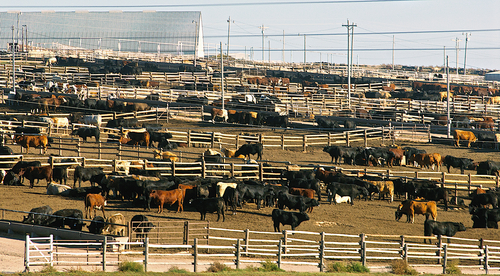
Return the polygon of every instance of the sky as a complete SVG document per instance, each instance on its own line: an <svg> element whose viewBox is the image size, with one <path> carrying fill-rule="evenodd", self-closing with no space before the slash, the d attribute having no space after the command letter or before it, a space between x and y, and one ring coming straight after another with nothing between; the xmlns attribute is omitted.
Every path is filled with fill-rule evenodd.
<svg viewBox="0 0 500 276"><path fill-rule="evenodd" d="M139 1L123 0L89 0L83 1L41 0L1 0L0 11L76 11L80 10L97 11L142 11L146 10L169 11L201 11L202 16L205 51L213 55L222 41L224 54L227 50L228 27L230 27L229 38L230 54L246 54L248 58L258 61L263 60L262 45L262 26L264 26L264 60L292 62L322 62L347 63L347 29L344 25L348 22L355 25L353 40L353 63L370 65L393 64L399 65L418 66L442 66L447 55L450 67L464 67L478 69L500 70L500 1L496 0L469 1L465 0L333 0L301 1L285 0L255 1L245 0L223 1L216 0L194 1L190 0L176 1L143 0ZM458 38L458 58L456 48Z"/></svg>

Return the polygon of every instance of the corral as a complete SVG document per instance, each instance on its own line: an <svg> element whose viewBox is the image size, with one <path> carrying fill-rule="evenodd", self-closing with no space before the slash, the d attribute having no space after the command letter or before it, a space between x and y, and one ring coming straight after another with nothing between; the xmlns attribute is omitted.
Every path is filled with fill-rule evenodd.
<svg viewBox="0 0 500 276"><path fill-rule="evenodd" d="M279 114L278 108L292 119L290 127L224 123L218 122L214 125L206 119L208 110L188 102L178 106L179 98L204 95L213 102L218 96L217 89L200 93L194 90L184 90L179 93L172 89L161 91L122 88L121 92L125 99L146 99L149 94L156 94L165 101L151 111L115 112L79 107L85 113L100 113L104 122L120 118L147 120L172 135L170 141L187 145L172 151L180 158L179 162L154 160L153 149L141 146L133 147L116 143L109 134L122 134L124 129L103 127L99 129L101 137L87 142L69 135L69 131L90 125L73 124L65 129L47 125L41 122L35 123L53 139L47 155L33 154L33 150L21 156L8 156L7 162L14 163L19 160L39 160L44 164L59 167L58 160L68 157L77 157L75 162L65 165L82 165L86 167L102 167L106 173L120 171L123 165L120 161L138 162L133 166L149 171L157 171L163 176L190 176L222 179L226 177L242 180L250 178L262 181L274 181L283 180L279 170L293 171L296 164L304 170L313 170L319 166L350 172L359 176L370 173L395 178L433 179L442 183L457 198L446 212L439 203L439 221L455 221L464 223L468 231L458 233L457 237L471 240L460 240L464 245L453 248L455 256L462 259L463 265L478 265L478 257L484 258L484 245L489 245L493 255L500 236L496 230L473 228L471 217L465 207L456 204L459 198L468 200L469 193L477 187L490 188L498 187L498 176L477 176L473 170L466 170L467 175L451 174L408 166L382 167L355 166L344 164L334 167L328 154L322 151L323 147L337 144L358 147L388 145L411 146L446 155L471 158L475 161L500 160L494 148L454 148L451 140L444 137L441 129L428 126L429 122L437 119L428 116L437 110L443 110L444 103L433 101L404 101L381 99L368 100L361 98L345 103L345 89L327 88L331 93L318 97L318 87L305 95L283 94L280 98L281 104L273 104L263 108ZM270 234L272 227L270 215L272 208L257 209L255 204L249 203L234 215L226 214L226 221L215 222L215 215L208 214L210 223L199 222L199 214L185 202L186 212L173 213L174 205L166 215L148 211L129 200L111 198L105 210L111 214L122 213L128 222L135 214L145 214L156 227L148 235L150 244L158 244L155 250L173 250L168 244L181 244L175 250L198 250L193 247L194 237L199 243L198 248L213 251L221 257L234 256L224 251L234 251L249 255L249 235L264 234L256 239L264 243L274 240L265 246L255 246L254 257L260 255L290 258L291 262L319 265L314 259L347 259L362 260L373 266L381 265L405 251L410 263L413 242L430 257L423 264L436 263L434 251L443 247L422 247L423 217L417 217L414 225L394 220L394 212L399 203L380 200L369 201L357 200L354 206L345 204L331 205L323 201L310 215L310 220L301 224L297 233L291 237L284 237L283 242L300 242L294 250L307 253L286 256L278 241L284 233ZM26 212L35 207L49 205L55 210L67 208L83 209L83 199L47 194L43 182L30 189L25 186L3 186L2 219L20 223L22 214L10 210ZM236 148L248 142L260 142L264 145L263 162L248 164L239 159L223 159L224 163L206 161L202 156L207 147L217 149L224 147ZM468 98L465 103L457 101L453 106L457 114L466 113L478 117L486 115L498 118L498 111L494 105L487 104L488 97ZM310 115L356 116L359 121L357 129L349 130L342 120L343 128L333 129L319 128ZM88 88L82 95L92 99L108 98L111 93L107 86L101 85L97 88ZM29 127L35 124L31 119L18 121L3 119L2 124L5 138L13 126ZM351 244L342 245L343 249L326 246L337 244L337 240L324 237L352 238ZM99 267L107 253L93 252L98 258L82 263ZM255 104L239 101L232 106L239 110L258 109ZM481 247L474 257L458 254L463 248ZM373 119L361 117L357 111L371 105ZM15 154L22 154L20 146L12 144L12 140L6 139L6 145L12 148ZM172 241L167 241L164 234L170 231L180 234ZM244 252L231 246L237 239L242 239ZM426 110L420 115L408 115L401 110ZM423 126L414 123L406 126L398 124L410 120L427 124ZM377 244L372 257L366 244ZM391 109L390 117L376 112L384 109ZM268 87L264 89L269 96L277 87ZM239 92L235 87L231 99L238 99ZM352 247L367 237L363 247ZM99 83L107 82L108 76L100 76ZM203 247L206 243L220 247L208 249ZM334 251L343 251L356 257L345 256ZM411 245L405 247L405 238L400 236L406 236ZM344 108L350 105L357 108L348 111ZM64 242L57 245L62 248L70 245ZM135 241L134 233L130 232L128 237ZM194 87L201 85L195 77ZM497 259L490 257L491 267ZM90 245L98 249L102 243ZM131 243L129 247L136 247L140 243ZM321 248L327 252L311 252ZM28 105L24 111L29 112L32 108ZM416 257L414 263L422 264ZM14 98L8 103L17 103ZM208 83L218 83L212 79ZM30 103L22 100L18 103Z"/></svg>

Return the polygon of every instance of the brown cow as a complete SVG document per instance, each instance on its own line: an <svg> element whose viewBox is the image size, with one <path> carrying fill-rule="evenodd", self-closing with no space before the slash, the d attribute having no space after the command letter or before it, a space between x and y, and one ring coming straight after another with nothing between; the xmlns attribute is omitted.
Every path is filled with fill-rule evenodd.
<svg viewBox="0 0 500 276"><path fill-rule="evenodd" d="M388 159L388 163L391 163L391 165L402 165L403 158L405 155L405 150L396 148L389 148L389 152L390 151L394 153L394 157L392 157L389 161Z"/></svg>
<svg viewBox="0 0 500 276"><path fill-rule="evenodd" d="M215 119L216 117L220 117L225 121L223 122L227 122L228 118L228 112L226 109L222 109L212 108L211 113L211 119L213 124L215 124Z"/></svg>
<svg viewBox="0 0 500 276"><path fill-rule="evenodd" d="M184 193L182 189L175 189L173 190L168 191L158 190L152 190L150 194L150 198L155 201L159 203L158 209L158 213L163 213L163 205L168 203L171 207L176 201L178 205L177 212L179 212L179 210L183 211L183 199L185 194Z"/></svg>
<svg viewBox="0 0 500 276"><path fill-rule="evenodd" d="M491 97L488 101L487 103L490 104L500 104L500 96L493 96L495 97Z"/></svg>
<svg viewBox="0 0 500 276"><path fill-rule="evenodd" d="M47 182L47 186L49 185L52 180L53 172L52 168L49 164L48 166L37 167L31 166L25 168L21 168L19 172L19 176L23 176L30 181L30 188L34 188L34 180L37 179L45 179Z"/></svg>
<svg viewBox="0 0 500 276"><path fill-rule="evenodd" d="M172 162L178 162L179 160L179 158L173 153L168 151L162 152L159 151L155 149L156 150L153 150L154 155L155 159L160 159L167 160L167 159L171 161Z"/></svg>
<svg viewBox="0 0 500 276"><path fill-rule="evenodd" d="M336 171L328 171L323 168L324 167L320 167L316 170L315 177L315 178L319 180L324 182L326 184L332 182L332 177L333 177L338 174L337 173Z"/></svg>
<svg viewBox="0 0 500 276"><path fill-rule="evenodd" d="M297 188L290 188L290 194L296 195L300 195L312 199L314 198L315 192L313 189ZM308 208L308 212L310 212L310 214L313 210L313 206L312 206Z"/></svg>
<svg viewBox="0 0 500 276"><path fill-rule="evenodd" d="M464 131L455 129L453 132L453 137L456 141L455 142L455 146L460 147L459 143L460 139L469 141L468 142L468 147L470 148L471 143L477 141L477 139L473 132L469 131Z"/></svg>
<svg viewBox="0 0 500 276"><path fill-rule="evenodd" d="M488 129L492 131L493 131L495 126L495 122L492 117L484 117L484 120L476 123L478 129Z"/></svg>
<svg viewBox="0 0 500 276"><path fill-rule="evenodd" d="M96 209L100 209L103 213L103 217L106 218L105 213L104 206L106 206L106 201L104 197L100 194L87 194L85 198L85 216L86 220L87 218L91 219L96 216ZM94 212L94 216L92 216L92 209Z"/></svg>
<svg viewBox="0 0 500 276"><path fill-rule="evenodd" d="M183 202L188 201L197 197L197 187L196 185L192 185L180 184L179 183L178 188L183 190L184 195Z"/></svg>
<svg viewBox="0 0 500 276"><path fill-rule="evenodd" d="M431 167L436 164L438 172L440 169L440 167L442 163L442 158L440 154L438 153L432 153L428 154L425 154L423 164L427 167Z"/></svg>
<svg viewBox="0 0 500 276"><path fill-rule="evenodd" d="M42 136L30 135L16 135L14 139L16 143L21 145L22 147L26 148L26 152L29 153L29 146L36 147L42 146L44 150L44 154L46 153L47 147L49 144L47 136L43 135Z"/></svg>
<svg viewBox="0 0 500 276"><path fill-rule="evenodd" d="M132 140L127 143L127 144L131 143L132 144L135 146L143 144L143 143L146 144L146 147L149 148L151 139L150 136L149 132L145 131L146 132L138 132L126 131L128 137Z"/></svg>
<svg viewBox="0 0 500 276"><path fill-rule="evenodd" d="M60 96L56 98L53 94L51 98L41 98L37 100L40 110L43 110L45 114L49 112L49 108L52 107L54 112L55 110L56 112L56 108L60 106L61 104L66 102L67 100L63 97L65 96Z"/></svg>
<svg viewBox="0 0 500 276"><path fill-rule="evenodd" d="M426 221L430 214L435 222L436 221L437 215L437 207L435 201L426 201L404 200L398 207L395 213L396 220L399 220L402 216L402 214L407 214L407 223L414 223L414 214L421 214L426 216Z"/></svg>

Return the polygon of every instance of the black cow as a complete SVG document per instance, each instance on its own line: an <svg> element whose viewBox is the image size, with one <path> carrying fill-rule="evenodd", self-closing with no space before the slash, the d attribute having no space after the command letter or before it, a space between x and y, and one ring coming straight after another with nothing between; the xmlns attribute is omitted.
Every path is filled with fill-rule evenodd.
<svg viewBox="0 0 500 276"><path fill-rule="evenodd" d="M151 142L155 142L159 143L157 145L158 148L162 148L166 147L170 144L168 140L172 138L172 134L164 132L152 131L148 130L148 131L150 134L150 138Z"/></svg>
<svg viewBox="0 0 500 276"><path fill-rule="evenodd" d="M299 226L303 221L307 221L309 220L309 216L305 213L301 212L293 212L285 211L278 209L274 209L272 212L272 219L275 233L276 232L280 232L280 224L285 225L291 225L292 230L296 230L294 229Z"/></svg>
<svg viewBox="0 0 500 276"><path fill-rule="evenodd" d="M40 129L36 127L16 127L12 130L17 134L40 134Z"/></svg>
<svg viewBox="0 0 500 276"><path fill-rule="evenodd" d="M16 174L20 174L19 173L22 168L32 167L31 166L35 167L39 167L41 166L41 162L39 161L30 161L32 162L24 161L19 161L13 166L11 170ZM24 182L24 176L21 176L21 184L25 183Z"/></svg>
<svg viewBox="0 0 500 276"><path fill-rule="evenodd" d="M356 129L356 123L354 121L350 120L345 120L344 124L344 128L349 129Z"/></svg>
<svg viewBox="0 0 500 276"><path fill-rule="evenodd" d="M421 188L417 188L416 196L418 197L422 197L429 201L436 201L436 203L440 201L441 200L443 200L445 205L445 211L448 211L448 206L449 198L447 190L445 188L437 187L419 187Z"/></svg>
<svg viewBox="0 0 500 276"><path fill-rule="evenodd" d="M347 164L354 165L356 155L363 151L363 149L358 147L356 148L347 147L339 146L327 146L325 147L324 147L323 151L328 153L332 158L332 162L331 160L332 164L335 158L335 164L339 164L339 163L342 157L344 159L344 163Z"/></svg>
<svg viewBox="0 0 500 276"><path fill-rule="evenodd" d="M445 236L452 237L459 231L464 231L466 230L465 226L461 223L453 222L439 222L432 220L426 220L424 223L424 236L440 235ZM424 239L424 243L426 243L426 239ZM431 241L429 238L429 243L431 243Z"/></svg>
<svg viewBox="0 0 500 276"><path fill-rule="evenodd" d="M370 200L371 199L373 194L378 194L380 193L380 189L376 186L371 183L368 182L357 177L347 176L346 175L341 173L337 173L332 179L333 181L331 182L337 182L343 184L352 184L365 188L368 192L370 196ZM365 196L365 200L367 200L368 196Z"/></svg>
<svg viewBox="0 0 500 276"><path fill-rule="evenodd" d="M403 150L405 150L405 153L404 153L407 164L409 166L408 161L412 155L413 156L415 154L426 153L426 151L421 149L419 149L412 147L404 147Z"/></svg>
<svg viewBox="0 0 500 276"><path fill-rule="evenodd" d="M493 208L498 208L498 198L496 194L491 192L488 192L484 194L475 194L472 198L471 202L469 206L472 207L479 207L491 204Z"/></svg>
<svg viewBox="0 0 500 276"><path fill-rule="evenodd" d="M443 161L444 165L446 165L449 174L450 172L450 167L456 168L460 168L461 172L461 174L464 174L464 170L468 168L473 165L473 160L468 158L460 158L449 155L446 155Z"/></svg>
<svg viewBox="0 0 500 276"><path fill-rule="evenodd" d="M244 200L252 200L256 203L258 211L261 207L261 202L266 198L266 194L269 192L269 188L267 186L261 185L256 185L241 183L239 183L236 188L238 193L238 206L241 206L241 202Z"/></svg>
<svg viewBox="0 0 500 276"><path fill-rule="evenodd" d="M5 185L12 186L21 186L23 185L20 180L20 179L17 174L15 174L12 170L8 170L3 180L3 184Z"/></svg>
<svg viewBox="0 0 500 276"><path fill-rule="evenodd" d="M301 195L292 195L287 193L281 192L277 195L278 201L278 208L283 210L285 206L291 210L296 209L294 210L299 210L301 212L305 212L307 209L311 208L311 213L312 211L312 207L314 207L319 206L319 202L317 200L308 198Z"/></svg>
<svg viewBox="0 0 500 276"><path fill-rule="evenodd" d="M140 214L132 217L131 222L132 231L136 233L137 235L137 239L142 240L146 237L147 233L148 233L155 227L153 223L148 220L147 216Z"/></svg>
<svg viewBox="0 0 500 276"><path fill-rule="evenodd" d="M84 181L90 181L92 177L93 176L98 175L103 173L103 168L85 168L81 166L77 166L75 169L74 174L74 188L76 185L77 180L79 183L79 187L81 187L81 182ZM91 182L91 186L94 186L95 182Z"/></svg>
<svg viewBox="0 0 500 276"><path fill-rule="evenodd" d="M479 207L481 208L471 208L470 213L472 216L471 218L473 222L473 224L472 228L493 228L498 229L498 221L500 221L500 209L491 209L483 208Z"/></svg>
<svg viewBox="0 0 500 276"><path fill-rule="evenodd" d="M100 136L100 132L98 128L82 127L81 128L75 129L71 134L71 135L75 135L80 137L82 138L84 142L86 142L88 137L95 137L97 143L98 141L99 143Z"/></svg>
<svg viewBox="0 0 500 276"><path fill-rule="evenodd" d="M62 185L64 181L64 185L68 184L67 183L68 175L68 167L70 166L54 166L53 169L53 173L52 177L53 181L59 182Z"/></svg>
<svg viewBox="0 0 500 276"><path fill-rule="evenodd" d="M90 233L97 234L101 234L106 225L106 223L105 219L101 216L95 216L91 222L89 226L87 226L88 229Z"/></svg>
<svg viewBox="0 0 500 276"><path fill-rule="evenodd" d="M118 119L114 119L107 122L106 127L111 128L115 128L122 127L126 128L139 127L140 125L137 119L133 118L134 119L126 119L120 118Z"/></svg>
<svg viewBox="0 0 500 276"><path fill-rule="evenodd" d="M236 208L238 204L239 193L238 193L237 189L228 186L225 190L223 195L224 203L225 201L226 210L226 212L230 206L234 216L236 213Z"/></svg>
<svg viewBox="0 0 500 276"><path fill-rule="evenodd" d="M12 155L14 154L12 149L7 146L0 145L0 155ZM13 167L12 163L3 163L5 164L0 164L0 168L9 168ZM12 158L3 158L2 161L7 162L11 162L16 161Z"/></svg>
<svg viewBox="0 0 500 276"><path fill-rule="evenodd" d="M340 126L338 122L328 117L322 116L316 116L315 119L317 123L320 128L332 129L336 128L340 128Z"/></svg>
<svg viewBox="0 0 500 276"><path fill-rule="evenodd" d="M416 197L417 190L413 182L404 182L402 178L398 178L393 180L394 187L394 191L395 195L402 196L408 195L408 198L413 199Z"/></svg>
<svg viewBox="0 0 500 276"><path fill-rule="evenodd" d="M224 199L222 198L198 198L191 201L190 200L190 204L201 214L201 216L200 220L205 220L206 218L206 213L210 212L211 213L217 212L218 217L217 220L218 222L220 218L221 213L224 221L225 221L225 214L224 210L225 208Z"/></svg>
<svg viewBox="0 0 500 276"><path fill-rule="evenodd" d="M351 205L354 205L354 198L359 197L357 196L362 195L366 198L368 197L369 193L367 189L363 187L353 184L345 184L333 182L328 185L327 188L328 200L331 205L332 199L335 204L337 204L335 197L336 193L340 196L350 196L351 198Z"/></svg>
<svg viewBox="0 0 500 276"><path fill-rule="evenodd" d="M250 158L250 155L257 154L257 159L262 160L263 147L262 143L256 143L254 144L245 144L240 147L235 153L235 156L243 155L247 157L248 158Z"/></svg>
<svg viewBox="0 0 500 276"><path fill-rule="evenodd" d="M30 214L29 215L24 217L22 223L38 225L46 225L46 223L50 217L48 215L52 215L53 211L51 207L47 205L45 206L37 207L30 210Z"/></svg>
<svg viewBox="0 0 500 276"><path fill-rule="evenodd" d="M83 211L76 209L63 209L57 211L52 214L51 218L47 221L47 225L51 227L55 227L62 228L66 225L72 230L81 231L84 224L83 221Z"/></svg>
<svg viewBox="0 0 500 276"><path fill-rule="evenodd" d="M395 157L393 152L390 151L386 148L378 148L376 147L372 148L365 148L365 154L366 164L368 167L370 160L375 160L377 165L380 161L383 166L386 162L388 166L392 166L392 164L388 161Z"/></svg>
<svg viewBox="0 0 500 276"><path fill-rule="evenodd" d="M477 174L480 175L498 175L500 170L500 162L497 162L488 160L486 161L480 162L477 167Z"/></svg>
<svg viewBox="0 0 500 276"><path fill-rule="evenodd" d="M272 126L276 127L287 128L289 123L288 118L287 116L283 116L271 115L264 118L264 124L268 126Z"/></svg>

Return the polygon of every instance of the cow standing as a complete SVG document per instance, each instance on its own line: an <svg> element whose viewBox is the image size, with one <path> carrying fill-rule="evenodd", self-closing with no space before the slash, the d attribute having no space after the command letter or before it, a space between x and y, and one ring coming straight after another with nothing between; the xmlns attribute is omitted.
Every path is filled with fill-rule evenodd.
<svg viewBox="0 0 500 276"><path fill-rule="evenodd" d="M103 213L103 217L106 218L105 213L104 206L106 206L106 201L105 199L102 195L98 194L87 194L85 198L85 218L89 218L91 219L93 218L92 213L92 209L94 212L94 216L96 216L96 209L100 209Z"/></svg>

